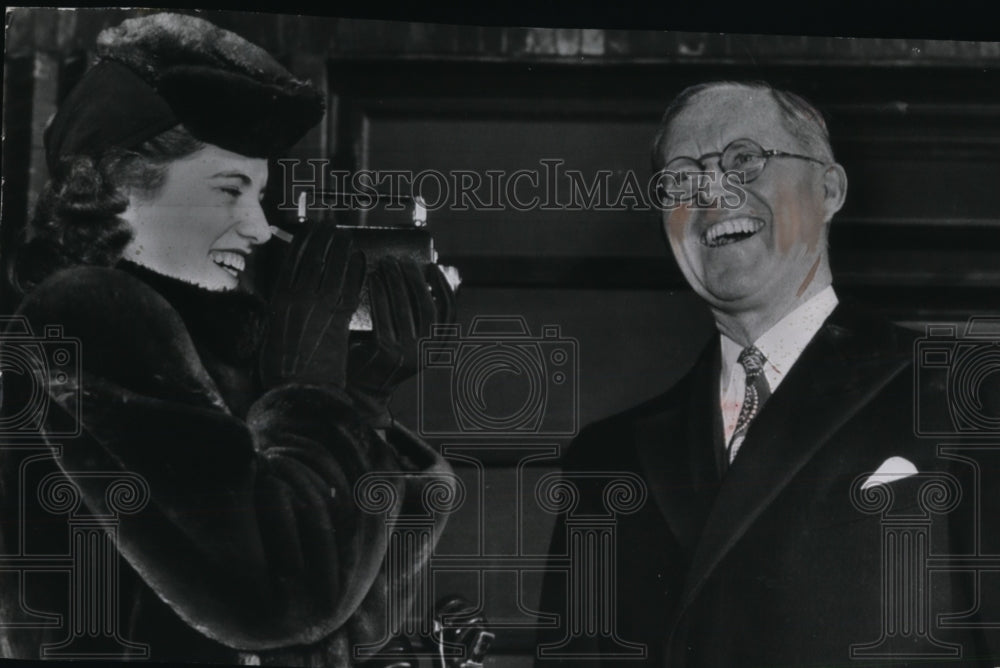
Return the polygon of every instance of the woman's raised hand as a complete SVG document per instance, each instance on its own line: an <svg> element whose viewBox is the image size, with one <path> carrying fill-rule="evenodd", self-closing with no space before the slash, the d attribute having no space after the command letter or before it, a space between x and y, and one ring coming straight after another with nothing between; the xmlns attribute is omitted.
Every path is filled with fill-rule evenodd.
<svg viewBox="0 0 1000 668"><path fill-rule="evenodd" d="M350 320L358 305L365 276L365 262L363 254L354 250L350 235L331 225L317 225L294 244L282 268L271 303L271 317L269 329L261 354L261 380L266 388L290 382L297 382L345 389Z"/></svg>
<svg viewBox="0 0 1000 668"><path fill-rule="evenodd" d="M360 339L352 343L348 360L347 389L356 406L376 428L386 428L391 420L387 407L394 391L403 382L421 371L419 342L431 334L433 324L451 323L454 318L454 291L438 265L429 264L422 267L411 259L387 257L380 260L368 279L373 329L372 336Z"/></svg>

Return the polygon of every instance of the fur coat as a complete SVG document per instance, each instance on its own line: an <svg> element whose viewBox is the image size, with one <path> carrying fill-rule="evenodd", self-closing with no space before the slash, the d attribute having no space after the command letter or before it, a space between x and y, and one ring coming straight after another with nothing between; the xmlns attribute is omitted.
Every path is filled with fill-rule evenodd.
<svg viewBox="0 0 1000 668"><path fill-rule="evenodd" d="M212 293L131 265L117 268L73 268L54 275L28 295L20 309L39 337L47 324L62 326L62 336L79 339L79 365L48 373L41 445L3 448L3 555L19 555L27 565L2 573L0 587L0 650L5 657L37 658L73 635L70 622L81 614L70 609L67 569L44 569L44 555L71 555L69 523L82 518L114 517L117 554L117 589L108 588L118 620L100 622L117 630L110 657L97 640L72 645L89 657L114 658L115 646L146 645L153 660L352 666L355 646L382 644L398 631L388 626L401 615L387 615L387 601L402 600L406 608L448 514L419 508L430 484L453 499L455 479L439 454L399 426L381 436L360 421L343 394L325 387L289 384L261 393L254 387L252 370L266 312L263 303L245 293ZM396 576L386 576L387 524L416 508L430 518L430 540L416 549ZM380 515L360 508L354 485L366 474L384 471L390 502ZM147 499L136 512L119 512L108 483L117 475L138 479ZM42 487L52 474L71 480L82 503L59 517Z"/></svg>

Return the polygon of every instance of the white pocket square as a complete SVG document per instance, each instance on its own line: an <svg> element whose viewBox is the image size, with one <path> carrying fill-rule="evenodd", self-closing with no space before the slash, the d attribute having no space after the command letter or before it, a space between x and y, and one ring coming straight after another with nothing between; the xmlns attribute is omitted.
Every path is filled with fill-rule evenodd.
<svg viewBox="0 0 1000 668"><path fill-rule="evenodd" d="M885 460L871 476L867 478L861 487L861 490L895 481L917 474L918 472L913 463L902 457L894 456Z"/></svg>

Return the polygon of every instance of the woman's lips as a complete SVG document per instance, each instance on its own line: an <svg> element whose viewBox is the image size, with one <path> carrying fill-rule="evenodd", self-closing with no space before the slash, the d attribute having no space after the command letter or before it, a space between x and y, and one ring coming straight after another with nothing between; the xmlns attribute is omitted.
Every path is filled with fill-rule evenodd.
<svg viewBox="0 0 1000 668"><path fill-rule="evenodd" d="M234 277L238 277L240 273L245 270L246 260L244 256L238 252L225 250L213 250L209 252L210 257L215 263Z"/></svg>
<svg viewBox="0 0 1000 668"><path fill-rule="evenodd" d="M702 233L700 241L704 245L713 248L741 241L753 236L765 226L763 220L753 217L737 217L727 219L713 224Z"/></svg>

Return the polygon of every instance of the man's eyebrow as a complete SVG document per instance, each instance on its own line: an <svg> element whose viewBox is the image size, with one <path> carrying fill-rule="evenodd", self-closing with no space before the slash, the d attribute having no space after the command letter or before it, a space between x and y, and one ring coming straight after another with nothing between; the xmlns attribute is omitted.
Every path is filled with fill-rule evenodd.
<svg viewBox="0 0 1000 668"><path fill-rule="evenodd" d="M220 172L213 175L209 178L237 178L245 185L250 185L252 181L249 176L241 172L235 171L228 171L226 172Z"/></svg>

